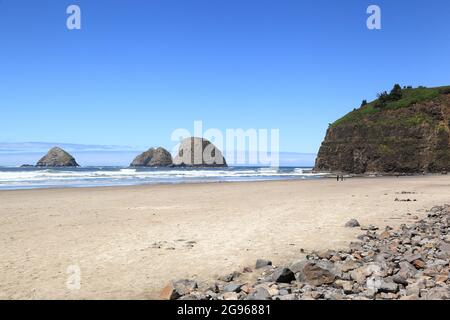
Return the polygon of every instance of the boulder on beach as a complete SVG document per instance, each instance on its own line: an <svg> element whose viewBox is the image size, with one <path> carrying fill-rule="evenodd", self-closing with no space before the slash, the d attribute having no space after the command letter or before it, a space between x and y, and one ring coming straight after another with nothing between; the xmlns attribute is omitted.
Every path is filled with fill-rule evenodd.
<svg viewBox="0 0 450 320"><path fill-rule="evenodd" d="M227 167L226 161L221 151L212 143L206 139L195 137L191 137L183 140L180 145L178 153L174 160L174 165L178 166L195 167Z"/></svg>
<svg viewBox="0 0 450 320"><path fill-rule="evenodd" d="M360 223L355 219L350 219L345 225L345 227L352 228L359 227L360 225Z"/></svg>
<svg viewBox="0 0 450 320"><path fill-rule="evenodd" d="M130 165L132 167L164 167L172 165L172 157L170 153L164 148L159 147L157 148L151 148L147 151L139 155L134 159Z"/></svg>
<svg viewBox="0 0 450 320"><path fill-rule="evenodd" d="M68 153L62 149L58 147L54 147L43 157L37 162L36 167L77 167L79 166L73 157Z"/></svg>

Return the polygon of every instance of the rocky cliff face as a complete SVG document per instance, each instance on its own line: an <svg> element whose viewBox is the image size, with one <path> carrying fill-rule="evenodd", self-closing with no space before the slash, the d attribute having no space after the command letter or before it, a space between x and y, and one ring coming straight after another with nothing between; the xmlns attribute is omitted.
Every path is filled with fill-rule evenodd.
<svg viewBox="0 0 450 320"><path fill-rule="evenodd" d="M130 165L132 167L164 167L172 165L172 157L170 153L165 149L160 147L158 148L152 148L145 152L137 156Z"/></svg>
<svg viewBox="0 0 450 320"><path fill-rule="evenodd" d="M209 141L205 139L194 137L183 139L180 145L178 153L174 160L174 165L179 166L196 167L194 166L203 167L226 167L227 165L226 161L221 151L213 144Z"/></svg>
<svg viewBox="0 0 450 320"><path fill-rule="evenodd" d="M368 173L372 172L389 173L406 173L439 172L450 170L450 89L446 88L427 88L405 90L403 99L380 108L375 101L350 113L330 126L318 154L315 167L315 171L331 171L355 173Z"/></svg>
<svg viewBox="0 0 450 320"><path fill-rule="evenodd" d="M62 149L58 147L54 147L42 158L37 162L36 166L39 167L77 167L79 166L73 157L68 153Z"/></svg>

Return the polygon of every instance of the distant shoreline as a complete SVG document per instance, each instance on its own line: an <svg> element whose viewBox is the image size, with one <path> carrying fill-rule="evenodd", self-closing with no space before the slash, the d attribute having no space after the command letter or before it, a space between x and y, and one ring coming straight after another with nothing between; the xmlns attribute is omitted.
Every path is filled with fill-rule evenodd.
<svg viewBox="0 0 450 320"><path fill-rule="evenodd" d="M187 186L191 185L196 186L210 186L219 184L234 185L237 187L244 184L260 184L262 185L267 184L308 182L322 180L335 180L337 175L330 175L312 179L305 179L297 178L278 180L257 180L235 181L196 181L176 182L172 183L168 182L164 183L149 183L122 185L109 185L87 186L69 186L25 188L9 189L0 189L0 194L4 192L31 192L48 191L71 190L81 190L79 191L92 190L104 191L111 190L134 190L149 189L161 187L166 188L180 186ZM398 178L402 180L419 178L445 177L444 175L436 174L428 174L426 175L406 175L397 177L390 175L379 175L375 176L371 175L361 175L349 177L345 177L345 179L358 180L395 180ZM336 181L336 185L339 186L340 184Z"/></svg>
<svg viewBox="0 0 450 320"><path fill-rule="evenodd" d="M100 167L20 167L8 168L0 167L0 191L7 190L59 189L78 188L124 187L152 185L166 185L231 182L247 182L301 180L328 179L343 181L356 178L403 177L439 176L443 173L430 173L424 174L414 173L378 173L354 174L335 172L316 172L312 167L279 167L275 168L258 166L258 167L247 166L222 168L200 167L164 167L160 168L138 167L104 166Z"/></svg>
<svg viewBox="0 0 450 320"><path fill-rule="evenodd" d="M310 167L281 167L277 168L263 167L249 167L205 168L181 168L113 167L84 167L70 168L66 167L48 168L6 168L0 169L0 190L66 188L122 186L171 184L184 184L208 182L210 183L223 182L263 181L270 180L316 179L324 176L324 174L313 174Z"/></svg>

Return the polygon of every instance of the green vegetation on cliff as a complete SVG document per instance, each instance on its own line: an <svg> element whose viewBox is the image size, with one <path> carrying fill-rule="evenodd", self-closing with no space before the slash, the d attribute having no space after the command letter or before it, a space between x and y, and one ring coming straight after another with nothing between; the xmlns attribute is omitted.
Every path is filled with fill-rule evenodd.
<svg viewBox="0 0 450 320"><path fill-rule="evenodd" d="M450 86L447 86L431 88L422 87L414 88L409 87L398 90L399 86L396 84L390 94L384 92L378 95L378 99L368 103L364 100L360 108L354 110L330 125L331 128L335 127L339 125L348 123L354 125L368 119L372 115L382 112L384 110L394 110L409 107L414 104L426 101L432 101L439 98L442 94L450 94ZM410 124L415 125L420 123L429 121L429 118L425 115L415 115L410 118L402 119L406 125Z"/></svg>
<svg viewBox="0 0 450 320"><path fill-rule="evenodd" d="M363 101L360 108L356 109L330 125L318 153L315 167L315 171L323 171L361 173L375 172L390 173L404 173L445 172L450 171L450 86L433 88L418 87L414 89L410 87L401 88L398 84L389 93L385 91L379 94L377 99L371 102Z"/></svg>

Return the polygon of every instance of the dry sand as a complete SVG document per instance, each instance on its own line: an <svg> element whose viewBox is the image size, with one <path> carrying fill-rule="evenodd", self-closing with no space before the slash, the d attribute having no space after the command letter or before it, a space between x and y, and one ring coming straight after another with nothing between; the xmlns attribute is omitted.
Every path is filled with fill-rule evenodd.
<svg viewBox="0 0 450 320"><path fill-rule="evenodd" d="M275 264L281 264L300 256L300 249L338 249L346 246L361 231L342 227L349 218L356 218L363 224L372 224L382 227L386 225L396 226L412 220L414 215L422 216L426 208L450 202L450 177L444 176L391 178L355 178L339 183L332 179L301 181L197 184L100 188L5 191L0 191L0 299L76 299L127 298L140 299L157 298L160 290L169 280L188 277L203 280L209 280L253 264L258 257L272 259ZM81 271L81 289L69 290L66 285L69 265L78 265ZM410 202L393 201L396 198L418 200ZM403 191L415 194L397 194Z"/></svg>

